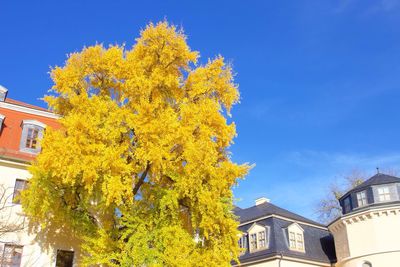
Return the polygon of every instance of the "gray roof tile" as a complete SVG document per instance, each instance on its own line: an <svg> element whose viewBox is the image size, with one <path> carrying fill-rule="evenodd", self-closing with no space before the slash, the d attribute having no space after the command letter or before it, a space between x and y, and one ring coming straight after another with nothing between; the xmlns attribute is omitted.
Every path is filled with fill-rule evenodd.
<svg viewBox="0 0 400 267"><path fill-rule="evenodd" d="M268 249L252 253L247 252L239 258L242 264L253 261L266 259L279 255L320 262L331 263L336 261L335 250L332 236L327 229L320 228L322 225L313 221L269 203L259 205L244 209L236 209L235 214L240 217L241 226L239 228L240 231L245 232L255 223L265 226L270 226L269 247ZM304 230L305 253L293 251L289 249L288 239L286 229L293 222L289 220L295 220ZM261 219L269 215L278 215L283 218L269 217Z"/></svg>

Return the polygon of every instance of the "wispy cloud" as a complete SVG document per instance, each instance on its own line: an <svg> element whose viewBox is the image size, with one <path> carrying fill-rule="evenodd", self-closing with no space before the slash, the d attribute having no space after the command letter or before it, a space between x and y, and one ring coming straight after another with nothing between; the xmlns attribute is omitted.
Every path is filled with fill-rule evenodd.
<svg viewBox="0 0 400 267"><path fill-rule="evenodd" d="M287 154L287 160L292 163L305 167L315 167L322 166L337 169L337 168L342 169L370 169L376 167L389 168L400 167L400 152L395 153L372 155L368 155L352 153L332 153L321 151L306 150L308 151L303 151L291 152Z"/></svg>
<svg viewBox="0 0 400 267"><path fill-rule="evenodd" d="M361 14L368 15L372 15L378 13L387 12L391 12L400 8L400 0L376 0L372 1L358 0L341 0L336 3L333 9L334 13L341 13L357 9Z"/></svg>
<svg viewBox="0 0 400 267"><path fill-rule="evenodd" d="M398 0L379 0L381 1L376 1L376 3L375 4L370 6L369 9L367 9L366 13L367 15L372 14L384 12L387 13L387 12L391 12L398 9L400 6L400 1Z"/></svg>
<svg viewBox="0 0 400 267"><path fill-rule="evenodd" d="M316 219L318 217L315 211L316 204L328 193L329 188L332 183L340 181L340 178L356 170L360 171L367 176L372 176L376 171L375 167L380 167L381 170L400 170L400 152L386 153L382 153L373 155L358 153L333 152L313 150L305 150L303 151L294 151L288 152L276 157L273 161L266 164L259 164L251 173L247 180L243 181L235 191L235 196L242 200L236 204L245 207L253 205L254 199L261 196L265 196L271 199L272 203L300 214L307 217Z"/></svg>

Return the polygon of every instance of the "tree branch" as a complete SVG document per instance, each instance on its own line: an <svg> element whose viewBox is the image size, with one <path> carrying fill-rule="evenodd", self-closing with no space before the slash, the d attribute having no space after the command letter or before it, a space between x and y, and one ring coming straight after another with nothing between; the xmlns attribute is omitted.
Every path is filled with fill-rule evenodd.
<svg viewBox="0 0 400 267"><path fill-rule="evenodd" d="M150 165L148 161L147 164L147 165L145 170L140 177L138 182L135 185L133 189L133 195L136 195L142 185L143 184L146 177L150 168Z"/></svg>

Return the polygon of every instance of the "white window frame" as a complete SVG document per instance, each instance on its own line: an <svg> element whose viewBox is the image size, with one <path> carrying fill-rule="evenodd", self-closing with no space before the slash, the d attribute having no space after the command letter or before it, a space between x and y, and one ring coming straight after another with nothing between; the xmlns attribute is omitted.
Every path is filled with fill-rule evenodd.
<svg viewBox="0 0 400 267"><path fill-rule="evenodd" d="M267 226L263 226L256 223L248 230L249 248L250 253L262 250L268 249L269 247L269 227Z"/></svg>
<svg viewBox="0 0 400 267"><path fill-rule="evenodd" d="M44 131L46 127L46 125L45 124L35 120L23 120L21 124L22 130L20 144L20 151L35 154L39 153L41 149L40 143L40 139L42 139ZM34 148L28 147L26 146L29 130L34 131L38 131L37 136L36 147Z"/></svg>
<svg viewBox="0 0 400 267"><path fill-rule="evenodd" d="M4 266L3 265L6 264L7 267L9 263L10 264L13 266L17 264L14 264L13 254L16 249L20 249L20 256L17 263L19 263L19 266L21 266L21 263L23 251L23 246L11 243L8 243L4 245L2 255L0 262L0 266ZM10 247L11 249L11 255L6 255L6 251L7 247ZM9 260L7 261L5 262L5 260ZM9 258L6 258L7 257Z"/></svg>
<svg viewBox="0 0 400 267"><path fill-rule="evenodd" d="M382 186L377 188L378 196L380 202L384 202L392 200L391 199L390 190L389 186Z"/></svg>
<svg viewBox="0 0 400 267"><path fill-rule="evenodd" d="M247 239L247 234L244 233L239 235L239 239L238 241L239 247L241 250L240 255L241 255L245 254L248 248Z"/></svg>
<svg viewBox="0 0 400 267"><path fill-rule="evenodd" d="M22 191L25 190L28 184L28 181L24 179L17 178L15 181L13 193L12 202L13 204L17 204L17 205L21 204L20 198L21 194ZM17 183L20 182L20 184L23 184L23 187L17 189Z"/></svg>
<svg viewBox="0 0 400 267"><path fill-rule="evenodd" d="M0 133L3 127L3 124L5 119L5 115L1 114L0 115Z"/></svg>
<svg viewBox="0 0 400 267"><path fill-rule="evenodd" d="M365 190L363 191L357 192L356 194L358 207L362 207L368 205L368 203L367 194Z"/></svg>
<svg viewBox="0 0 400 267"><path fill-rule="evenodd" d="M298 251L301 252L305 252L305 251L304 231L302 227L296 223L292 223L294 224L289 225L287 229L288 239L288 246L290 250Z"/></svg>
<svg viewBox="0 0 400 267"><path fill-rule="evenodd" d="M361 265L361 267L372 267L372 264L368 261L363 261Z"/></svg>

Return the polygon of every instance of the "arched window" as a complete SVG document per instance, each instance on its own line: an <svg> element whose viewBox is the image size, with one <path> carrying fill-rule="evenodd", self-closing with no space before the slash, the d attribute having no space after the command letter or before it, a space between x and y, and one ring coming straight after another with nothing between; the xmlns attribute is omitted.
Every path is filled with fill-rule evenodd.
<svg viewBox="0 0 400 267"><path fill-rule="evenodd" d="M38 121L34 120L23 120L21 125L22 129L21 139L20 144L20 150L24 152L34 153L35 154L40 152L40 148L39 141L42 138L44 129L45 129L46 125Z"/></svg>
<svg viewBox="0 0 400 267"><path fill-rule="evenodd" d="M372 267L372 264L370 262L366 261L364 261L362 265L362 267Z"/></svg>

